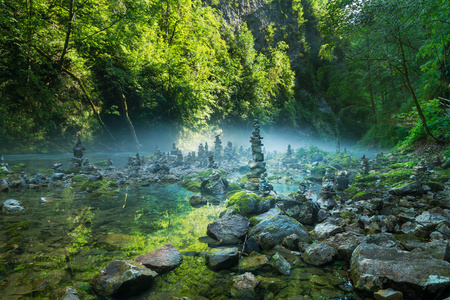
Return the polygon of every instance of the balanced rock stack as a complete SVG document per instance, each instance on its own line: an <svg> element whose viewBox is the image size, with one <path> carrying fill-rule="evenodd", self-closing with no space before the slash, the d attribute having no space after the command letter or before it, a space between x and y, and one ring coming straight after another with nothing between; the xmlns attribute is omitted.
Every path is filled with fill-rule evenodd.
<svg viewBox="0 0 450 300"><path fill-rule="evenodd" d="M221 160L222 146L222 142L220 138L220 135L216 135L215 138L214 145L215 143L214 152L214 157L215 161L219 161Z"/></svg>
<svg viewBox="0 0 450 300"><path fill-rule="evenodd" d="M245 186L246 189L253 192L258 193L259 189L259 180L262 174L266 172L266 164L264 161L264 155L262 152L262 145L261 140L264 138L260 136L260 126L259 122L256 118L253 123L253 127L254 129L250 138L251 147L252 151L252 155L253 161L249 161L249 166L251 173L247 175L248 180Z"/></svg>

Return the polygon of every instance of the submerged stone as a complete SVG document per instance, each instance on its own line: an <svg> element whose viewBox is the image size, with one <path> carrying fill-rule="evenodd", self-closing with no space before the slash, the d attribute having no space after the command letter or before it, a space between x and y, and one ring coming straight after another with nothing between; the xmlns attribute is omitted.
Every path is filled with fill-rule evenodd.
<svg viewBox="0 0 450 300"><path fill-rule="evenodd" d="M130 295L135 294L145 289L150 288L155 278L158 274L154 271L149 269L142 265L134 261L128 260L116 260L109 264L95 276L91 282L93 289L100 295L108 297L126 297Z"/></svg>
<svg viewBox="0 0 450 300"><path fill-rule="evenodd" d="M236 248L231 248L225 249L206 255L206 264L210 269L218 271L218 270L229 269L235 265L238 264L239 260L239 253L238 248L234 247Z"/></svg>
<svg viewBox="0 0 450 300"><path fill-rule="evenodd" d="M290 274L291 266L287 260L277 252L276 254L272 256L271 262L272 266L276 268L280 273L284 275L288 275Z"/></svg>
<svg viewBox="0 0 450 300"><path fill-rule="evenodd" d="M148 253L144 255L141 255L136 258L136 262L140 263L146 267L151 269L155 271L159 274L163 274L168 272L174 269L179 266L182 262L182 256L180 252L176 248L170 244L166 244L158 249Z"/></svg>
<svg viewBox="0 0 450 300"><path fill-rule="evenodd" d="M21 214L25 212L25 209L22 205L20 201L13 199L9 199L5 201L4 200L2 207L2 211L4 214L13 215Z"/></svg>
<svg viewBox="0 0 450 300"><path fill-rule="evenodd" d="M75 288L73 287L66 287L61 289L60 289L52 293L51 297L50 295L50 300L78 300L80 299L78 294Z"/></svg>
<svg viewBox="0 0 450 300"><path fill-rule="evenodd" d="M234 297L241 299L256 299L257 295L255 289L258 285L259 284L259 280L251 273L249 272L243 273L245 274L235 276L233 279L234 283L232 288L231 293Z"/></svg>

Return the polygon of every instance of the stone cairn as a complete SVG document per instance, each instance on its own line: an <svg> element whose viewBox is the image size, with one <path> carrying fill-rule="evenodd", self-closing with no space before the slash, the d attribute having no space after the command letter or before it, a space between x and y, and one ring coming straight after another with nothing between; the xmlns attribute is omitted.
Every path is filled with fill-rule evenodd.
<svg viewBox="0 0 450 300"><path fill-rule="evenodd" d="M298 160L295 158L294 153L291 147L291 145L288 145L286 156L281 160L284 167L285 166L287 168L296 168L298 164Z"/></svg>
<svg viewBox="0 0 450 300"><path fill-rule="evenodd" d="M228 141L227 145L224 149L224 160L230 161L236 158L236 154L234 148L233 150L232 142L230 141Z"/></svg>
<svg viewBox="0 0 450 300"><path fill-rule="evenodd" d="M214 155L215 161L219 161L221 160L222 146L222 142L220 138L220 135L216 135L215 137L214 146Z"/></svg>
<svg viewBox="0 0 450 300"><path fill-rule="evenodd" d="M9 167L8 163L5 162L4 156L5 155L1 154L0 159L0 167L1 171L8 171L10 170Z"/></svg>
<svg viewBox="0 0 450 300"><path fill-rule="evenodd" d="M369 172L369 168L370 168L369 164L369 160L364 154L361 158L361 172L364 174L368 174Z"/></svg>
<svg viewBox="0 0 450 300"><path fill-rule="evenodd" d="M248 180L245 186L246 189L252 192L259 193L259 183L262 174L266 173L266 164L264 161L264 155L262 152L262 145L261 140L264 138L260 136L260 126L259 122L256 118L253 123L253 127L254 129L250 138L251 147L252 153L252 159L254 160L249 162L249 166L251 173L247 175Z"/></svg>
<svg viewBox="0 0 450 300"><path fill-rule="evenodd" d="M82 166L83 158L83 151L87 149L83 146L82 141L80 136L78 136L77 139L76 145L72 148L74 157L71 160L70 170L71 169L78 168Z"/></svg>

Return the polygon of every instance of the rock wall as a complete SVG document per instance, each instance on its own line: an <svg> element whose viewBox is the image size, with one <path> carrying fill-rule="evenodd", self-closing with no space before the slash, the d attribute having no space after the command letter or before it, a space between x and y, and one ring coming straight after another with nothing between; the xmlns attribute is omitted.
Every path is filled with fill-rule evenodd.
<svg viewBox="0 0 450 300"><path fill-rule="evenodd" d="M216 1L207 0L205 3L214 7L221 11L226 22L235 26L236 30L239 30L241 24L246 22L254 37L256 50L260 51L264 48L270 46L267 40L267 30L270 25L277 29L274 34L274 42L272 46L276 46L279 41L285 41L289 46L287 53L291 61L292 68L294 69L301 65L305 50L305 40L303 36L307 38L315 36L303 31L309 27L307 23L304 24L305 28L300 28L298 22L298 13L292 9L293 4L293 0L214 0Z"/></svg>

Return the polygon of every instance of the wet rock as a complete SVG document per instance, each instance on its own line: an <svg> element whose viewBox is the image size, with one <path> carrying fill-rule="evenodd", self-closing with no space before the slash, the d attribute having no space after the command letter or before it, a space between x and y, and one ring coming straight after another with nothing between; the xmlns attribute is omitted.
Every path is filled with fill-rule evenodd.
<svg viewBox="0 0 450 300"><path fill-rule="evenodd" d="M52 293L51 297L50 295L50 300L78 300L80 299L76 290L74 287L67 287L60 289Z"/></svg>
<svg viewBox="0 0 450 300"><path fill-rule="evenodd" d="M367 244L373 244L379 246L381 246L387 248L394 248L396 247L401 248L403 247L399 246L399 241L395 238L393 234L389 233L382 233L380 234L372 234L365 237L362 242L366 243Z"/></svg>
<svg viewBox="0 0 450 300"><path fill-rule="evenodd" d="M207 198L204 197L200 195L194 195L189 198L189 202L191 206L195 207L208 204L207 203Z"/></svg>
<svg viewBox="0 0 450 300"><path fill-rule="evenodd" d="M450 244L446 241L440 240L436 240L438 241L432 241L423 245L421 249L426 252L430 254L433 258L440 259L445 261L450 262Z"/></svg>
<svg viewBox="0 0 450 300"><path fill-rule="evenodd" d="M287 286L287 282L281 278L273 277L267 277L258 275L257 278L260 282L259 286L265 290L271 293L276 293L281 290L285 288Z"/></svg>
<svg viewBox="0 0 450 300"><path fill-rule="evenodd" d="M282 243L283 244L281 245L290 250L294 250L294 251L298 250L299 239L298 235L294 234L291 234L283 239Z"/></svg>
<svg viewBox="0 0 450 300"><path fill-rule="evenodd" d="M388 248L374 244L361 243L355 250L352 255L351 264L351 277L356 289L369 293L388 288L400 291L407 297L414 299L439 299L450 292L450 263L433 258L428 254L421 252L412 252L402 251L392 247Z"/></svg>
<svg viewBox="0 0 450 300"><path fill-rule="evenodd" d="M323 242L327 244L337 250L338 255L347 260L350 261L352 253L361 242L365 236L361 234L354 232L350 231L350 232L339 233Z"/></svg>
<svg viewBox="0 0 450 300"><path fill-rule="evenodd" d="M161 183L166 184L176 183L181 180L180 179L180 178L175 175L171 174L167 174L160 179Z"/></svg>
<svg viewBox="0 0 450 300"><path fill-rule="evenodd" d="M328 210L330 210L337 206L337 202L332 198L319 198L317 201L317 203L321 209Z"/></svg>
<svg viewBox="0 0 450 300"><path fill-rule="evenodd" d="M436 227L442 223L446 225L450 225L450 211L446 210L443 210L439 208L434 208L436 209L429 210L424 212L420 215L415 218L416 222L431 229L435 229Z"/></svg>
<svg viewBox="0 0 450 300"><path fill-rule="evenodd" d="M343 231L342 227L335 225L331 223L321 223L316 225L313 231L312 235L315 239L320 240L338 234L336 233L340 233Z"/></svg>
<svg viewBox="0 0 450 300"><path fill-rule="evenodd" d="M259 285L259 281L251 272L246 272L245 274L239 275L233 277L233 281L234 283L231 292L233 296L239 299L256 299L257 295L255 289Z"/></svg>
<svg viewBox="0 0 450 300"><path fill-rule="evenodd" d="M247 257L242 257L239 261L239 265L238 267L240 271L245 272L257 271L268 272L275 270L269 262L269 260L268 256L259 253L253 252Z"/></svg>
<svg viewBox="0 0 450 300"><path fill-rule="evenodd" d="M418 196L426 193L428 191L427 190L423 188L421 184L418 182L414 182L412 183L406 184L402 186L389 190L389 193L396 196L408 196L406 195Z"/></svg>
<svg viewBox="0 0 450 300"><path fill-rule="evenodd" d="M254 220L257 222L261 221L270 217L272 217L280 215L281 213L280 209L276 208L271 208L266 212L252 217L252 220Z"/></svg>
<svg viewBox="0 0 450 300"><path fill-rule="evenodd" d="M337 252L334 248L326 244L322 243L316 243L309 246L302 255L302 259L306 262L310 264L315 265L317 266L326 264L332 261L335 256L336 256Z"/></svg>
<svg viewBox="0 0 450 300"><path fill-rule="evenodd" d="M229 269L238 264L239 260L239 253L238 248L228 248L206 255L206 265L211 269L216 271L220 270Z"/></svg>
<svg viewBox="0 0 450 300"><path fill-rule="evenodd" d="M22 205L20 201L13 199L9 199L5 201L4 200L2 207L2 212L5 214L10 215L14 215L21 214L25 212L25 209Z"/></svg>
<svg viewBox="0 0 450 300"><path fill-rule="evenodd" d="M248 193L245 191L235 193L227 202L227 207L233 207L237 213L243 216L249 217L253 215L258 215L264 213L268 211L275 206L275 198L271 197L267 198L261 197L254 193Z"/></svg>
<svg viewBox="0 0 450 300"><path fill-rule="evenodd" d="M0 179L0 192L7 192L9 189L8 182L4 179Z"/></svg>
<svg viewBox="0 0 450 300"><path fill-rule="evenodd" d="M259 246L255 239L253 237L249 237L244 243L241 249L242 252L249 254L252 252L259 252L260 250Z"/></svg>
<svg viewBox="0 0 450 300"><path fill-rule="evenodd" d="M149 288L158 274L154 271L149 269L142 265L134 261L128 260L115 260L109 264L95 276L91 282L93 289L100 295L108 297L126 297L130 295L135 294L147 288Z"/></svg>
<svg viewBox="0 0 450 300"><path fill-rule="evenodd" d="M272 256L271 263L271 265L277 269L281 274L285 275L289 275L290 273L291 266L287 260L277 252L276 254Z"/></svg>
<svg viewBox="0 0 450 300"><path fill-rule="evenodd" d="M293 218L300 222L301 224L312 225L317 221L317 215L319 208L316 204L309 200L305 199L305 200L283 200L282 210L283 214Z"/></svg>
<svg viewBox="0 0 450 300"><path fill-rule="evenodd" d="M51 178L53 179L51 180L62 180L64 177L64 173L53 173Z"/></svg>
<svg viewBox="0 0 450 300"><path fill-rule="evenodd" d="M244 238L248 231L249 227L249 219L240 215L227 215L207 225L207 235L212 238L221 242L224 244L235 244L239 243L244 240Z"/></svg>
<svg viewBox="0 0 450 300"><path fill-rule="evenodd" d="M374 299L379 300L403 300L403 293L399 292L400 291L395 291L391 289L387 289L385 290L380 290L374 293Z"/></svg>
<svg viewBox="0 0 450 300"><path fill-rule="evenodd" d="M296 234L299 238L300 242L310 243L311 241L309 235L300 223L293 219L283 215L279 215L262 221L252 228L249 235L255 238L255 239L262 248L268 249L276 245L280 245L284 238L292 234Z"/></svg>
<svg viewBox="0 0 450 300"><path fill-rule="evenodd" d="M153 270L159 274L163 274L168 272L174 269L179 266L182 262L182 256L180 252L176 248L170 244L166 244L158 249L148 253L144 255L141 255L136 258L136 262L137 262L152 270Z"/></svg>

